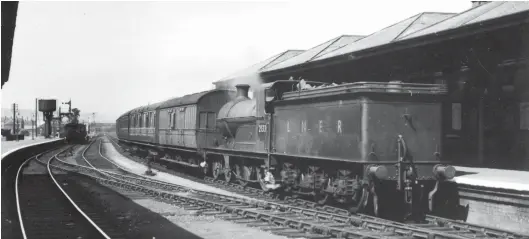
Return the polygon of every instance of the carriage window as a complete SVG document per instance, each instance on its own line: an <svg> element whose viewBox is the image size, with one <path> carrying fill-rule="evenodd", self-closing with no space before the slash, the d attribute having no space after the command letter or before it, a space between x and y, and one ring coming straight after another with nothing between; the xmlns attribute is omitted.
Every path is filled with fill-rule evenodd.
<svg viewBox="0 0 529 239"><path fill-rule="evenodd" d="M173 122L173 113L170 111L168 111L169 120L168 127L171 128L172 128Z"/></svg>
<svg viewBox="0 0 529 239"><path fill-rule="evenodd" d="M146 128L149 128L150 126L150 113L146 113L145 116L146 120L145 125Z"/></svg>
<svg viewBox="0 0 529 239"><path fill-rule="evenodd" d="M150 115L150 127L153 128L154 128L154 112L151 112Z"/></svg>
<svg viewBox="0 0 529 239"><path fill-rule="evenodd" d="M173 112L171 118L172 116L172 123L171 128L174 129L176 128L176 112Z"/></svg>
<svg viewBox="0 0 529 239"><path fill-rule="evenodd" d="M216 113L215 113L209 112L211 113L207 113L207 128L210 129L215 129L216 127Z"/></svg>
<svg viewBox="0 0 529 239"><path fill-rule="evenodd" d="M208 113L202 112L199 115L199 123L200 121L199 128L202 129L206 129L208 125L207 126L208 120Z"/></svg>
<svg viewBox="0 0 529 239"><path fill-rule="evenodd" d="M186 129L186 107L182 107L184 108L179 108L177 123L177 128L180 129Z"/></svg>

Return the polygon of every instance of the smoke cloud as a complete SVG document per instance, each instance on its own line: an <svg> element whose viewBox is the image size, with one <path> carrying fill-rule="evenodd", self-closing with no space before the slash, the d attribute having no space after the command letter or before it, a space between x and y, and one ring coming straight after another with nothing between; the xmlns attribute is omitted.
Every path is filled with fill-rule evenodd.
<svg viewBox="0 0 529 239"><path fill-rule="evenodd" d="M249 74L235 77L231 80L226 81L228 89L235 89L235 86L239 84L247 84L250 86L249 93L249 97L253 99L253 91L258 88L260 88L264 81L258 72L257 72Z"/></svg>

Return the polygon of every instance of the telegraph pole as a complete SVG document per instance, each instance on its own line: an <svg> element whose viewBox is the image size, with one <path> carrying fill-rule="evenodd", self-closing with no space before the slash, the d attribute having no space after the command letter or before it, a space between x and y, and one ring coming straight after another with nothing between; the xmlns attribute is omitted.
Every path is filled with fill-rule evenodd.
<svg viewBox="0 0 529 239"><path fill-rule="evenodd" d="M31 121L32 125L31 123L32 131L32 140L36 139L35 138L36 130L36 128L34 128L35 115L33 115L31 120L32 122Z"/></svg>
<svg viewBox="0 0 529 239"><path fill-rule="evenodd" d="M16 123L17 119L16 118L17 104L15 103L13 103L13 135L16 137L16 141L18 141L18 136L16 132Z"/></svg>
<svg viewBox="0 0 529 239"><path fill-rule="evenodd" d="M35 101L35 137L37 137L38 131L38 98L36 98Z"/></svg>
<svg viewBox="0 0 529 239"><path fill-rule="evenodd" d="M95 112L92 113L93 118L92 116L93 120L94 133L96 131L96 127L95 116Z"/></svg>

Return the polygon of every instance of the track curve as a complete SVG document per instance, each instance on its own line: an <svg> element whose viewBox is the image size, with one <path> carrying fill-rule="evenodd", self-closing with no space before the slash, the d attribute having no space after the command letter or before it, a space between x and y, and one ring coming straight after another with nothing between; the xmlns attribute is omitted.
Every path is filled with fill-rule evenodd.
<svg viewBox="0 0 529 239"><path fill-rule="evenodd" d="M47 152L46 153L52 152L53 156L51 156L47 162L43 161L42 157L45 153L43 153L27 159L19 168L17 172L15 183L16 204L23 238L68 238L72 237L77 238L111 238L97 225L90 218L77 204L60 184L56 174L50 166L52 159L65 150L59 150L55 149ZM47 174L32 175L30 174L24 174L24 168L33 159L37 160L46 165ZM53 151L59 151L57 154Z"/></svg>

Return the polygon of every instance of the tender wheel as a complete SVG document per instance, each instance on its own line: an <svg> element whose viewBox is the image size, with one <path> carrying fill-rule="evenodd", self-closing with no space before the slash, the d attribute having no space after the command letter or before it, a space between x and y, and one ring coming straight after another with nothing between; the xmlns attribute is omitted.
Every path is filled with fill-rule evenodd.
<svg viewBox="0 0 529 239"><path fill-rule="evenodd" d="M229 166L225 167L225 173L224 171L225 181L229 183L230 182L233 180L234 176L232 172L233 169Z"/></svg>
<svg viewBox="0 0 529 239"><path fill-rule="evenodd" d="M222 165L220 161L214 161L212 165L212 173L213 179L218 180L220 176L222 173L222 169L223 169Z"/></svg>

